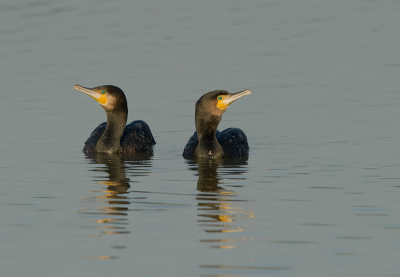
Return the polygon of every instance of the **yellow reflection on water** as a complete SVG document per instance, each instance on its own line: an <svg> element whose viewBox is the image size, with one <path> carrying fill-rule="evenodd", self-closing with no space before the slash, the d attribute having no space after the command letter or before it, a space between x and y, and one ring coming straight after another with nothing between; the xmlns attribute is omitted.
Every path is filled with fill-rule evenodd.
<svg viewBox="0 0 400 277"><path fill-rule="evenodd" d="M233 221L232 216L226 215L218 215L219 220L223 222L233 222L234 220Z"/></svg>
<svg viewBox="0 0 400 277"><path fill-rule="evenodd" d="M215 246L211 246L211 248L224 249L235 249L239 246L235 245L213 245Z"/></svg>
<svg viewBox="0 0 400 277"><path fill-rule="evenodd" d="M104 219L96 220L96 223L100 223L100 224L104 223L115 222L126 221L126 219L121 219L111 218L108 218Z"/></svg>

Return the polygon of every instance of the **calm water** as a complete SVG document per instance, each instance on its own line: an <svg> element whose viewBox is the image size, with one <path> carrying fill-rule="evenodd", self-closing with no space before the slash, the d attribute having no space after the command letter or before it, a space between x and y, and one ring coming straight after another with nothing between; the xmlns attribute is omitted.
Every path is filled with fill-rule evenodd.
<svg viewBox="0 0 400 277"><path fill-rule="evenodd" d="M200 1L190 3L186 1L22 1L3 1L0 5L0 47L2 88L0 106L0 165L1 243L0 264L2 276L164 276L237 277L242 276L400 276L400 130L399 126L400 110L400 2L396 1ZM117 85L125 91L130 109L129 120L143 119L150 125L157 143L153 155L133 157L85 156L81 151L84 142L94 128L106 118L103 109L89 97L72 89L75 84L91 87L104 84ZM254 93L229 106L218 129L240 127L247 133L251 149L248 160L197 163L184 160L181 156L184 145L194 130L194 103L203 93L217 89L235 92L248 88Z"/></svg>

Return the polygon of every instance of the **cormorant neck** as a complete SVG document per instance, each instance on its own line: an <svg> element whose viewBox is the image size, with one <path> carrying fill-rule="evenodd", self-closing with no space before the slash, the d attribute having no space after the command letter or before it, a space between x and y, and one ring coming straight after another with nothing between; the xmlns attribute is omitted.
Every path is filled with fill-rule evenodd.
<svg viewBox="0 0 400 277"><path fill-rule="evenodd" d="M122 152L122 148L120 142L126 125L127 117L127 113L123 112L107 112L107 125L105 130L103 134L100 138L96 145L96 152L108 153L112 154L114 153L118 153Z"/></svg>
<svg viewBox="0 0 400 277"><path fill-rule="evenodd" d="M224 153L222 147L218 142L216 138L216 134L217 128L222 116L208 114L204 114L198 115L196 112L195 122L199 143L195 151L195 156L203 158L214 159L224 156Z"/></svg>

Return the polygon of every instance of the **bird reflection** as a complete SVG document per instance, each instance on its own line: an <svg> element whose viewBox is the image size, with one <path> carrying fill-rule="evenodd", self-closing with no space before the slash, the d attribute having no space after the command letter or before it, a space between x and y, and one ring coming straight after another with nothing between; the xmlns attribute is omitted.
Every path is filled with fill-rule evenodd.
<svg viewBox="0 0 400 277"><path fill-rule="evenodd" d="M232 188L244 186L233 180L238 179L243 179L243 174L247 173L247 158L230 160L226 159L220 160L193 160L188 162L192 170L198 170L198 176L197 189L199 192L196 198L198 202L198 223L204 230L208 234L213 237L201 240L201 242L210 243L210 248L227 249L233 249L239 247L232 243L252 239L227 233L236 233L246 231L246 227L242 225L244 223L238 218L254 218L253 212L240 205L241 201L250 201L243 198L243 193L237 192ZM224 237L220 238L223 233ZM228 245L226 243L232 244Z"/></svg>
<svg viewBox="0 0 400 277"><path fill-rule="evenodd" d="M145 167L151 166L148 161L150 161L152 154L151 153L135 154L131 156L127 156L122 154L115 154L111 155L102 153L95 153L88 156L87 157L91 162L98 165L91 171L98 172L105 172L109 175L103 180L95 180L97 184L105 185L106 189L100 191L102 195L93 197L95 199L103 199L107 204L106 206L98 207L96 208L96 212L88 211L83 212L86 214L95 214L107 217L96 220L96 223L108 225L100 227L103 229L102 234L122 234L131 233L127 229L128 222L127 217L129 210L130 209L126 206L131 204L132 197L128 198L128 190L132 181L126 175L126 170L133 170L137 167L138 175L147 175Z"/></svg>
<svg viewBox="0 0 400 277"><path fill-rule="evenodd" d="M97 164L102 164L106 165L106 168L100 168L93 171L102 171L108 173L109 177L108 176L109 181L101 181L97 183L101 184L106 185L109 192L105 197L113 199L120 194L125 194L130 187L129 182L129 178L126 177L125 170L125 165L122 159L122 155L112 155L97 153L92 156L92 160Z"/></svg>

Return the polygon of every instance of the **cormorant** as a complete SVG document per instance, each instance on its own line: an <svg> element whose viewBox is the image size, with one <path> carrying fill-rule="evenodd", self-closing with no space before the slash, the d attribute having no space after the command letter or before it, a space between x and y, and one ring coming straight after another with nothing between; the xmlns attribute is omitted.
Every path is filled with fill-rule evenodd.
<svg viewBox="0 0 400 277"><path fill-rule="evenodd" d="M121 89L115 86L107 85L90 88L75 85L73 89L82 92L92 97L103 107L107 114L107 122L102 123L94 130L86 141L83 150L84 153L88 154L96 152L113 154L118 153L130 154L148 150L152 150L153 145L156 143L154 139L148 124L141 120L134 121L126 125L128 113L127 101L125 95Z"/></svg>
<svg viewBox="0 0 400 277"><path fill-rule="evenodd" d="M251 94L251 90L246 90L236 93L231 94L224 90L217 90L206 93L197 101L195 109L195 121L196 131L186 144L182 156L186 159L200 158L215 159L223 157L236 158L248 154L249 148L246 136L242 130L238 128L228 128L221 132L218 131L217 128L223 114L231 103L244 96Z"/></svg>

